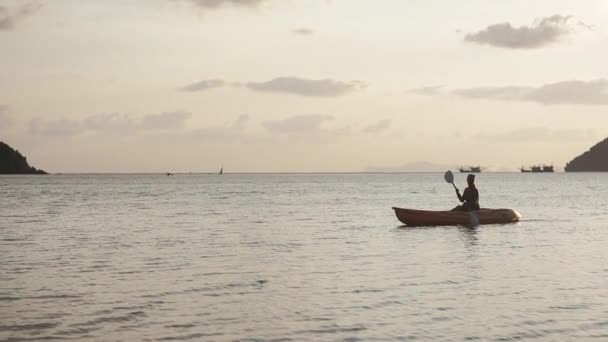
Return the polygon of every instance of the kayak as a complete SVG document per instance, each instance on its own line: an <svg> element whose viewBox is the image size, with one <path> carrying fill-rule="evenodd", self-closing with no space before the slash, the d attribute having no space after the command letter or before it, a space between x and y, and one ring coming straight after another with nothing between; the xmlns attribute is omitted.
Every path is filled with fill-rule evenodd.
<svg viewBox="0 0 608 342"><path fill-rule="evenodd" d="M409 226L431 226L454 225L470 225L478 219L478 224L500 224L516 222L520 220L521 216L517 211L510 209L491 209L483 208L476 212L452 211L440 211L418 210L393 207L397 218L403 223ZM473 216L477 213L477 217Z"/></svg>

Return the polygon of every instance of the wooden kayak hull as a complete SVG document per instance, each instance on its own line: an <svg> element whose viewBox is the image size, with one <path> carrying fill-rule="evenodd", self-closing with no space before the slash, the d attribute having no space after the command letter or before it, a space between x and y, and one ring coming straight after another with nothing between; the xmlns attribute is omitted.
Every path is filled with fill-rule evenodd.
<svg viewBox="0 0 608 342"><path fill-rule="evenodd" d="M418 210L393 207L398 220L409 226L434 226L457 225L471 225L471 213L460 211L440 211ZM517 211L510 209L482 209L478 211L479 224L500 224L511 223L519 221L521 216Z"/></svg>

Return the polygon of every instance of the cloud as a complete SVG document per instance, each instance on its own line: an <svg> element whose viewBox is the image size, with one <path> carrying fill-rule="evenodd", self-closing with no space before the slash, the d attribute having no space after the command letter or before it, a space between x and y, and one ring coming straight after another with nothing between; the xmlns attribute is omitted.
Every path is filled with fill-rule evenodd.
<svg viewBox="0 0 608 342"><path fill-rule="evenodd" d="M263 127L268 131L274 133L307 133L320 131L323 123L327 121L333 120L333 116L323 115L297 115L281 120L272 120L263 122Z"/></svg>
<svg viewBox="0 0 608 342"><path fill-rule="evenodd" d="M0 106L0 131L3 130L13 127L15 125L16 121L11 115L9 115L7 106L1 105Z"/></svg>
<svg viewBox="0 0 608 342"><path fill-rule="evenodd" d="M187 92L194 92L203 91L224 86L228 84L224 81L220 79L211 79L209 80L204 80L184 86L184 87L179 88L179 90Z"/></svg>
<svg viewBox="0 0 608 342"><path fill-rule="evenodd" d="M89 116L83 120L83 127L87 130L96 132L113 133L125 133L134 132L138 127L138 123L132 118L124 114L113 113L111 114L104 114Z"/></svg>
<svg viewBox="0 0 608 342"><path fill-rule="evenodd" d="M588 24L579 20L577 23L578 26L586 29L590 31L594 31L596 30L596 26Z"/></svg>
<svg viewBox="0 0 608 342"><path fill-rule="evenodd" d="M292 30L292 33L299 35L305 36L309 36L314 34L314 32L312 29L304 28L299 28Z"/></svg>
<svg viewBox="0 0 608 342"><path fill-rule="evenodd" d="M246 126L249 121L249 116L247 115L240 115L234 122L230 127L233 129L240 130L246 129L245 128Z"/></svg>
<svg viewBox="0 0 608 342"><path fill-rule="evenodd" d="M0 5L0 30L8 30L13 28L14 26L13 20L9 16L8 10L4 7Z"/></svg>
<svg viewBox="0 0 608 342"><path fill-rule="evenodd" d="M527 97L527 99L545 104L580 104L603 105L608 104L608 80L604 79L599 79L587 82L581 81L567 81L545 85L533 90Z"/></svg>
<svg viewBox="0 0 608 342"><path fill-rule="evenodd" d="M464 97L480 99L487 99L510 100L520 100L524 99L527 93L528 94L535 89L530 87L508 86L502 87L482 87L461 89L457 89L452 92L455 94Z"/></svg>
<svg viewBox="0 0 608 342"><path fill-rule="evenodd" d="M581 81L573 80L547 84L537 87L513 86L491 87L482 87L462 89L457 89L452 92L459 96L477 99L491 99L513 101L523 101L534 102L546 105L559 104L598 105L608 105L608 79L598 79L590 81Z"/></svg>
<svg viewBox="0 0 608 342"><path fill-rule="evenodd" d="M245 130L249 121L249 115L241 115L234 121L221 126L212 126L183 132L176 136L175 135L165 136L165 138L169 138L169 140L191 140L210 143L231 143L250 139L246 134Z"/></svg>
<svg viewBox="0 0 608 342"><path fill-rule="evenodd" d="M0 31L9 31L14 29L18 22L39 10L43 5L35 2L31 2L18 8L18 9L11 13L8 8L0 5Z"/></svg>
<svg viewBox="0 0 608 342"><path fill-rule="evenodd" d="M390 126L391 124L391 120L385 119L383 119L374 124L367 126L363 131L363 132L370 133L380 133L387 130Z"/></svg>
<svg viewBox="0 0 608 342"><path fill-rule="evenodd" d="M518 129L503 132L493 133L480 133L474 136L475 139L485 141L511 143L549 142L558 143L567 143L575 141L586 141L595 138L596 133L592 130L570 129L555 130L544 127L530 127L526 128Z"/></svg>
<svg viewBox="0 0 608 342"><path fill-rule="evenodd" d="M62 136L64 137L77 135L83 132L83 124L79 121L62 118L60 119L51 119L33 118L29 124L29 129L32 134L43 136Z"/></svg>
<svg viewBox="0 0 608 342"><path fill-rule="evenodd" d="M259 83L253 82L246 83L246 87L254 91L263 92L288 93L295 95L314 97L332 97L341 96L361 89L366 87L366 83L359 81L351 81L349 82L335 81L331 79L322 79L318 80L297 78L298 77L279 77L266 82Z"/></svg>
<svg viewBox="0 0 608 342"><path fill-rule="evenodd" d="M240 140L240 134L228 128L222 127L210 127L206 128L203 128L190 131L177 137L178 140L193 140L201 142L214 143L230 143L235 142Z"/></svg>
<svg viewBox="0 0 608 342"><path fill-rule="evenodd" d="M227 5L231 5L237 7L257 7L269 0L188 0L198 6L205 9L214 9L222 7Z"/></svg>
<svg viewBox="0 0 608 342"><path fill-rule="evenodd" d="M156 114L150 114L139 117L134 117L124 114L113 113L109 114L92 115L80 120L67 119L63 118L57 119L49 119L35 118L30 121L29 129L31 133L44 136L73 136L86 133L93 133L114 134L125 135L123 134L135 135L142 132L157 131L165 131L178 130L183 127L186 120L190 118L191 114L183 111L175 111Z"/></svg>
<svg viewBox="0 0 608 342"><path fill-rule="evenodd" d="M260 92L289 93L288 94L311 97L336 97L365 88L366 84L361 81L354 81L346 82L329 79L321 79L317 80L294 77L280 77L264 82L248 82L244 84L236 82L229 82L219 79L214 79L204 80L181 87L177 89L186 92L198 92L225 86L240 87L244 86L250 90Z"/></svg>
<svg viewBox="0 0 608 342"><path fill-rule="evenodd" d="M438 85L440 86L431 86L416 88L411 89L406 92L409 93L420 95L425 95L430 96L439 94L441 89L445 86L442 85Z"/></svg>
<svg viewBox="0 0 608 342"><path fill-rule="evenodd" d="M536 21L530 26L514 27L508 22L491 25L483 30L473 33L466 34L464 40L468 42L504 48L523 49L531 49L543 47L556 42L562 37L572 32L572 28L567 23L573 17L569 16L553 15Z"/></svg>
<svg viewBox="0 0 608 342"><path fill-rule="evenodd" d="M191 113L183 111L176 111L172 112L165 112L157 114L149 114L144 116L141 123L141 127L145 129L152 130L156 130L177 129L182 128L187 120L191 117Z"/></svg>
<svg viewBox="0 0 608 342"><path fill-rule="evenodd" d="M272 142L279 143L287 141L291 142L308 143L329 143L347 135L351 132L349 127L329 128L324 127L326 123L334 120L334 117L329 115L295 115L284 119L263 121L262 125L266 131L272 135L270 138Z"/></svg>

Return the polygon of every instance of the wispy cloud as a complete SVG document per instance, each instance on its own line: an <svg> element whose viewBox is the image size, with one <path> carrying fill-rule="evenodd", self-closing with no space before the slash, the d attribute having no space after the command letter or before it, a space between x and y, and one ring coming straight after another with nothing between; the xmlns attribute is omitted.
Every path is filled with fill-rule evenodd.
<svg viewBox="0 0 608 342"><path fill-rule="evenodd" d="M265 92L286 93L296 95L314 97L333 97L340 96L365 88L366 84L361 81L354 81L346 82L329 79L306 79L295 77L280 77L264 82L250 82L246 84L246 87L254 91Z"/></svg>
<svg viewBox="0 0 608 342"><path fill-rule="evenodd" d="M350 127L344 127L334 128L326 127L326 123L333 121L334 117L330 115L295 115L284 119L263 121L262 125L268 133L272 133L272 140L279 141L301 142L308 143L327 143L348 135L350 132Z"/></svg>
<svg viewBox="0 0 608 342"><path fill-rule="evenodd" d="M4 105L0 105L0 131L5 130L14 126L16 122L15 118L8 113L8 107Z"/></svg>
<svg viewBox="0 0 608 342"><path fill-rule="evenodd" d="M249 116L244 114L242 115L241 115L234 121L230 127L232 129L238 130L242 130L245 129L249 121Z"/></svg>
<svg viewBox="0 0 608 342"><path fill-rule="evenodd" d="M308 133L322 130L323 123L333 120L333 117L328 115L296 115L280 120L271 120L263 122L263 126L267 131L275 133Z"/></svg>
<svg viewBox="0 0 608 342"><path fill-rule="evenodd" d="M249 115L240 115L237 119L224 125L212 126L182 132L178 135L173 134L167 135L164 137L170 140L181 140L202 142L209 143L233 143L251 139L246 133L246 129L249 121Z"/></svg>
<svg viewBox="0 0 608 342"><path fill-rule="evenodd" d="M365 82L361 81L340 81L329 79L308 79L296 77L279 77L263 82L248 82L244 84L234 82L230 82L220 79L214 79L204 80L178 88L178 90L188 92L199 92L211 89L225 86L244 87L250 90L258 92L262 92L283 93L302 96L313 97L335 97L340 96L363 89L367 86Z"/></svg>
<svg viewBox="0 0 608 342"><path fill-rule="evenodd" d="M229 5L239 7L257 7L264 3L268 2L268 0L187 0L192 3L205 9L214 9Z"/></svg>
<svg viewBox="0 0 608 342"><path fill-rule="evenodd" d="M516 86L484 87L457 89L453 91L454 94L463 97L481 99L490 99L514 101L523 101L534 102L547 105L560 104L603 105L608 105L608 79L598 79L590 81L583 81L573 80L547 84L537 87Z"/></svg>
<svg viewBox="0 0 608 342"><path fill-rule="evenodd" d="M139 117L134 117L124 114L117 113L93 115L78 120L65 118L51 119L35 118L30 121L29 129L32 134L46 136L73 136L86 133L100 133L112 135L135 135L142 132L151 131L161 131L176 130L182 128L185 122L191 115L190 113L179 111L154 114L150 114Z"/></svg>
<svg viewBox="0 0 608 342"><path fill-rule="evenodd" d="M184 127L186 121L191 117L191 113L183 111L175 111L173 112L165 112L157 114L149 114L144 116L141 121L141 127L145 129L152 130L160 130L175 129L179 129Z"/></svg>
<svg viewBox="0 0 608 342"><path fill-rule="evenodd" d="M481 87L458 89L454 90L453 94L464 97L480 99L516 100L522 100L528 94L535 89L531 87L511 86L501 86L499 87Z"/></svg>
<svg viewBox="0 0 608 342"><path fill-rule="evenodd" d="M125 133L135 133L139 123L133 118L124 114L113 113L109 114L103 114L90 116L84 119L82 127L86 130L97 132L112 133L124 134Z"/></svg>
<svg viewBox="0 0 608 342"><path fill-rule="evenodd" d="M429 96L436 95L440 94L441 89L445 86L442 85L438 85L440 86L430 86L415 88L408 90L407 93L415 94L420 95L427 95Z"/></svg>
<svg viewBox="0 0 608 342"><path fill-rule="evenodd" d="M572 32L572 28L568 24L572 16L555 15L537 20L530 26L514 27L508 22L491 25L480 31L473 33L466 34L464 40L468 42L504 48L523 49L531 49L543 47L556 42L564 36Z"/></svg>
<svg viewBox="0 0 608 342"><path fill-rule="evenodd" d="M227 85L226 81L219 79L211 79L209 80L204 80L187 85L179 88L179 90L189 92L198 92L220 87Z"/></svg>
<svg viewBox="0 0 608 342"><path fill-rule="evenodd" d="M18 23L26 17L34 13L39 10L42 6L42 4L36 2L33 2L23 5L15 10L11 11L6 7L0 5L0 31L9 31L14 29Z"/></svg>
<svg viewBox="0 0 608 342"><path fill-rule="evenodd" d="M83 132L83 126L81 121L62 118L58 119L51 119L33 118L29 124L29 131L33 134L43 136L60 136L64 137L77 135Z"/></svg>
<svg viewBox="0 0 608 342"><path fill-rule="evenodd" d="M372 124L363 129L363 132L368 133L380 133L385 131L390 128L391 124L391 120L387 119L383 119L374 124Z"/></svg>
<svg viewBox="0 0 608 342"><path fill-rule="evenodd" d="M560 129L556 130L545 127L530 127L494 133L480 133L474 136L475 139L493 142L516 143L544 142L559 143L567 143L577 141L587 141L595 138L596 134L593 130L569 129Z"/></svg>
<svg viewBox="0 0 608 342"><path fill-rule="evenodd" d="M306 28L298 28L293 30L292 29L292 33L303 36L309 36L314 34L314 32L312 29Z"/></svg>

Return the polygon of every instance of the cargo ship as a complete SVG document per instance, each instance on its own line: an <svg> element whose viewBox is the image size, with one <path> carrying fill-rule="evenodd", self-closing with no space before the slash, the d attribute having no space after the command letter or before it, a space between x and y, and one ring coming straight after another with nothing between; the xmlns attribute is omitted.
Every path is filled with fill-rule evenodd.
<svg viewBox="0 0 608 342"><path fill-rule="evenodd" d="M553 165L541 165L543 166L538 165L534 165L527 169L522 166L520 170L523 173L529 173L527 172L536 173L550 173L554 172L554 168Z"/></svg>
<svg viewBox="0 0 608 342"><path fill-rule="evenodd" d="M458 170L462 173L478 173L482 172L481 166L471 166L468 168L460 167Z"/></svg>

